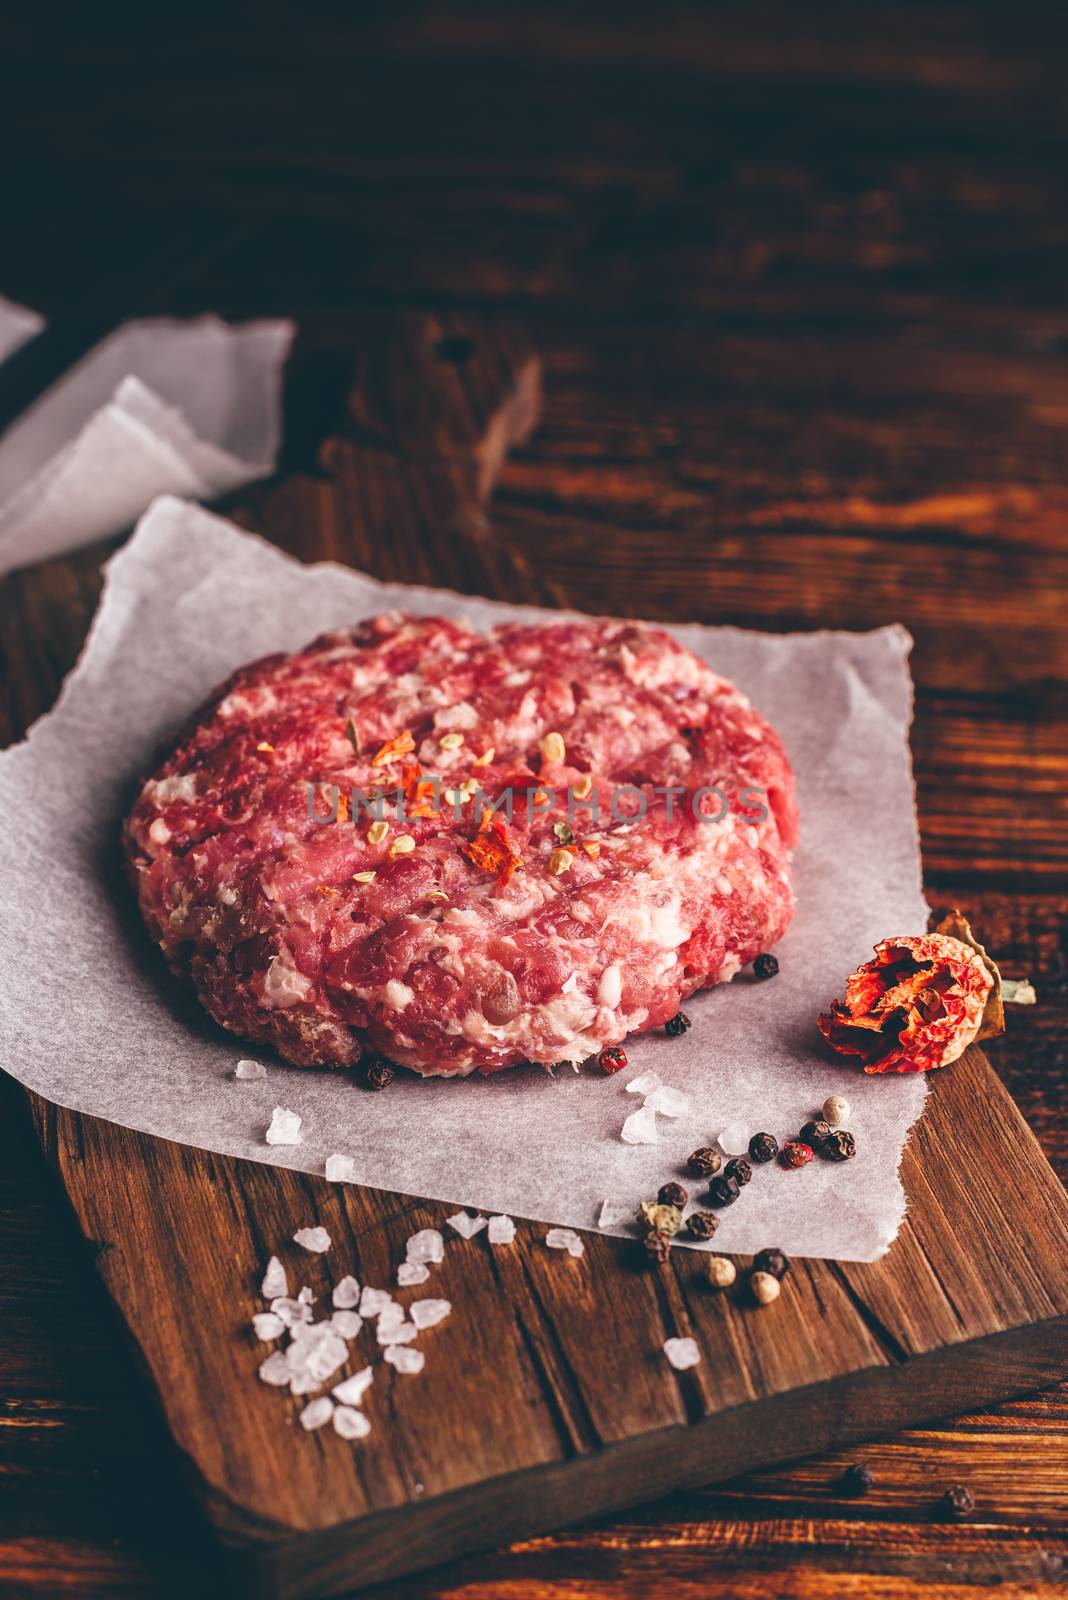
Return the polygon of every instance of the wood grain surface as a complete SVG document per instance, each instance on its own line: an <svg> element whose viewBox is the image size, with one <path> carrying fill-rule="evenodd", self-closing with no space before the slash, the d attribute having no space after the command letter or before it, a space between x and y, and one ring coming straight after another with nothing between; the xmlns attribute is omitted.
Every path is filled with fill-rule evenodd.
<svg viewBox="0 0 1068 1600"><path fill-rule="evenodd" d="M465 586L495 593L510 571L535 598L601 609L773 627L907 623L917 640L915 756L928 892L963 905L1012 976L1033 975L1041 999L988 1052L1063 1178L1068 1172L1064 1006L1068 984L1066 543L1064 469L1068 400L1063 12L1036 5L716 10L672 7L652 25L614 9L540 7L536 17L469 5L407 8L313 26L266 5L250 30L216 15L210 36L187 20L164 55L150 51L144 18L96 14L69 30L46 75L32 17L6 22L3 111L17 131L1 290L59 315L123 260L142 252L145 284L165 283L175 210L187 219L192 269L152 309L294 312L317 370L287 420L286 476L318 473L317 442L335 430L353 353L385 308L521 322L545 364L543 425L505 467L482 533L464 540ZM854 1450L668 1497L644 1511L470 1558L387 1592L431 1597L722 1595L954 1596L993 1582L1015 1596L1054 1592L1067 1556L1066 1387L863 1448L880 1481L861 1503L842 1498L835 1481ZM3 1277L0 1588L10 1595L208 1593L210 1562L164 1434L131 1373L123 1337L31 1142L27 1114L5 1084L0 1175ZM81 644L98 592L99 549L8 580L0 588L3 731L14 738L53 697ZM419 545L366 547L345 526L331 552L381 574L421 577ZM950 1479L971 1484L980 1509L963 1529L933 1520L931 1506ZM302 529L278 515L277 537L299 552Z"/></svg>

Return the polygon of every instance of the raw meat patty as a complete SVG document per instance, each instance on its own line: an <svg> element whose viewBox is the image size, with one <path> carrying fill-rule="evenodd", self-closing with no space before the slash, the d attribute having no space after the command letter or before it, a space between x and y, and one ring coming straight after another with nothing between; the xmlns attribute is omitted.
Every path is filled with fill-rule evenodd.
<svg viewBox="0 0 1068 1600"><path fill-rule="evenodd" d="M499 626L488 637L450 620L393 613L320 638L299 653L267 657L238 671L191 721L154 777L144 784L125 829L127 855L145 921L177 973L189 974L205 1007L221 1026L300 1065L353 1065L369 1050L428 1075L490 1073L523 1061L576 1063L633 1032L664 1024L692 991L728 978L782 936L793 911L788 865L796 829L793 774L777 735L739 692L663 631L613 620ZM512 821L487 808L512 790ZM443 782L436 808L428 774ZM368 814L377 789L384 819ZM396 795L404 796L405 821L396 820Z"/></svg>

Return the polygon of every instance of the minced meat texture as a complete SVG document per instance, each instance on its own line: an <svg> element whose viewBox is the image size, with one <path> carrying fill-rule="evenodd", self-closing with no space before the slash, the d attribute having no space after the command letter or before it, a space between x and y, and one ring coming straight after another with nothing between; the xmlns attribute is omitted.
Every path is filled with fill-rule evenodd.
<svg viewBox="0 0 1068 1600"><path fill-rule="evenodd" d="M639 624L589 620L499 626L486 636L449 619L393 613L323 636L297 654L269 656L238 671L192 720L138 798L125 829L127 857L146 924L176 972L189 976L210 1016L235 1035L269 1046L293 1064L351 1066L370 1050L428 1076L491 1073L523 1061L576 1063L628 1035L664 1024L693 991L727 979L781 937L793 914L788 862L796 831L793 773L778 736L740 693L666 633Z"/></svg>

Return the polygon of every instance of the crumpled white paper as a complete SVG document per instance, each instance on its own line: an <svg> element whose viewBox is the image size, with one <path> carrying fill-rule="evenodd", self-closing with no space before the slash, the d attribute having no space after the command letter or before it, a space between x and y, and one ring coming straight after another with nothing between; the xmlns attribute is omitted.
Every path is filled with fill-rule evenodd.
<svg viewBox="0 0 1068 1600"><path fill-rule="evenodd" d="M0 295L0 363L44 328L44 319L39 313L16 304Z"/></svg>
<svg viewBox="0 0 1068 1600"><path fill-rule="evenodd" d="M681 1172L686 1155L732 1123L789 1137L834 1091L850 1099L859 1155L842 1166L818 1160L797 1173L763 1166L723 1218L713 1248L737 1253L777 1244L790 1254L869 1260L886 1251L905 1209L896 1169L907 1130L923 1106L922 1077L869 1077L828 1052L814 1019L880 937L923 930L925 921L907 732L912 710L904 630L772 636L719 627L674 627L681 640L746 691L780 729L797 771L803 828L795 872L798 914L779 950L781 973L761 984L748 972L686 1004L694 1026L679 1040L651 1034L628 1042L629 1069L609 1078L596 1071L517 1069L483 1080L420 1080L402 1072L386 1093L368 1093L349 1074L291 1068L268 1058L264 1081L236 1081L232 1071L250 1049L215 1027L167 971L145 934L122 870L118 832L136 780L151 769L157 744L236 666L268 650L297 648L321 631L394 607L466 617L476 624L539 613L433 590L386 585L331 564L306 567L196 507L169 498L156 503L108 566L105 592L85 650L56 707L0 762L0 1062L26 1085L58 1103L194 1146L322 1174L328 1154L350 1154L359 1181L447 1202L584 1229L596 1226L605 1200L608 1231L625 1235L632 1210L669 1178L681 1178L697 1199L702 1185ZM625 1145L619 1130L638 1102L626 1082L650 1070L691 1097L688 1115L658 1120L657 1145ZM301 1145L267 1146L264 1132L279 1104L304 1119Z"/></svg>
<svg viewBox="0 0 1068 1600"><path fill-rule="evenodd" d="M212 315L188 321L152 319L128 323L102 341L7 430L0 441L0 574L128 528L157 495L170 493L208 500L272 472L278 449L281 372L295 329L289 321L261 321L233 328ZM5 325L13 337L34 331L18 308L7 307L10 317L0 316L0 360Z"/></svg>

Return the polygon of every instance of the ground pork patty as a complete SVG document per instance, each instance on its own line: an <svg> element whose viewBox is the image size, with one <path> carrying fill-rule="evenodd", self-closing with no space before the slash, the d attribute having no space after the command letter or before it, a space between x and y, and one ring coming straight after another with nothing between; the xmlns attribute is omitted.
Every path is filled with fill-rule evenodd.
<svg viewBox="0 0 1068 1600"><path fill-rule="evenodd" d="M190 976L204 1005L220 1025L301 1065L353 1065L370 1050L430 1076L493 1072L522 1061L577 1063L606 1045L665 1022L692 991L728 978L782 935L793 913L788 864L796 830L793 774L777 735L739 692L663 631L632 623L594 620L502 625L486 636L449 619L392 613L321 637L299 653L269 656L238 671L187 725L156 774L144 784L124 830L127 856L145 921L176 972Z"/></svg>

